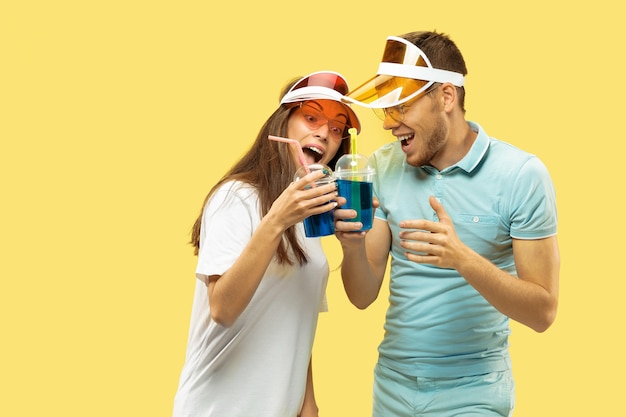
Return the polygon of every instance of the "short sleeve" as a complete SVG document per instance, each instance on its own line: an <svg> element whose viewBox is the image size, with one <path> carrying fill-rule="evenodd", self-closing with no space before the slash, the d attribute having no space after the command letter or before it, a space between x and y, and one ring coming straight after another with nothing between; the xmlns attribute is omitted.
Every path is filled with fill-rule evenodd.
<svg viewBox="0 0 626 417"><path fill-rule="evenodd" d="M206 277L213 275L221 275L232 266L238 258L249 241L260 217L258 210L258 199L256 193L246 186L235 182L223 184L211 197L204 208L201 226L201 235L196 272L196 277L206 283Z"/></svg>
<svg viewBox="0 0 626 417"><path fill-rule="evenodd" d="M328 312L328 305L326 293L324 293L322 297L321 304L320 302L319 312Z"/></svg>
<svg viewBox="0 0 626 417"><path fill-rule="evenodd" d="M520 170L511 194L511 224L510 233L513 238L524 239L537 239L552 236L557 233L557 212L555 191L552 180L546 167L538 158L532 157L524 164Z"/></svg>

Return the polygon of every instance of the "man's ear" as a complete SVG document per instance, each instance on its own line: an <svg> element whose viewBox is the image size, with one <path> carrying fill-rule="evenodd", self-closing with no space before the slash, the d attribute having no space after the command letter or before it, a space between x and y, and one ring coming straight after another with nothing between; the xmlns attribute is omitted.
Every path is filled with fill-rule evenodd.
<svg viewBox="0 0 626 417"><path fill-rule="evenodd" d="M440 88L442 92L441 97L442 103L445 111L451 111L456 104L457 98L457 89L453 84L449 83L444 83Z"/></svg>

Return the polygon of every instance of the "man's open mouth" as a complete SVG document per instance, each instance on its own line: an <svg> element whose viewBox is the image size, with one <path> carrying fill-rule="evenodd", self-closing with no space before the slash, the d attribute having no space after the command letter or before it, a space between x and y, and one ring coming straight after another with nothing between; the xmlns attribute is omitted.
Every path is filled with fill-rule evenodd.
<svg viewBox="0 0 626 417"><path fill-rule="evenodd" d="M401 143L403 148L409 145L414 138L414 134L410 134L406 135L398 136L397 138Z"/></svg>

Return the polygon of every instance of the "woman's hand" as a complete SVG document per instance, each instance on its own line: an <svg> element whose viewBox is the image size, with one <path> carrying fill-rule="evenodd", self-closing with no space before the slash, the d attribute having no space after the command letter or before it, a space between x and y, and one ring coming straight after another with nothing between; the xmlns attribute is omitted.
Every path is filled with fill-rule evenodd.
<svg viewBox="0 0 626 417"><path fill-rule="evenodd" d="M337 196L338 198L336 183L320 185L315 185L314 182L324 176L323 171L315 171L290 184L273 203L267 215L274 221L279 222L284 230L310 216L323 213L331 210L337 206Z"/></svg>

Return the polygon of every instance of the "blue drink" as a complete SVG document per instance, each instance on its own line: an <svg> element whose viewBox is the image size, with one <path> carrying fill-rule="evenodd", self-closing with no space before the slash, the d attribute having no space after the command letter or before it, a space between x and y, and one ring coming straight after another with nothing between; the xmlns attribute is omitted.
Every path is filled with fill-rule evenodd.
<svg viewBox="0 0 626 417"><path fill-rule="evenodd" d="M308 217L304 219L303 224L304 222L305 233L307 237L318 237L330 235L334 234L334 220L333 211L335 210L330 210L330 211Z"/></svg>
<svg viewBox="0 0 626 417"><path fill-rule="evenodd" d="M373 182L354 181L339 179L337 180L339 196L346 198L347 202L340 208L345 209L354 209L357 213L357 218L346 220L343 221L362 222L363 228L358 231L363 231L371 229L373 221L373 210L372 206L373 190Z"/></svg>
<svg viewBox="0 0 626 417"><path fill-rule="evenodd" d="M306 237L320 237L335 234L333 209L330 210L320 214L309 216L303 220ZM308 172L318 171L320 170L324 172L325 176L315 181L316 186L322 186L334 182L335 180L332 170L328 166L321 164L312 164L307 166L302 166L296 173L294 177L294 181L298 181L301 177L305 176Z"/></svg>

